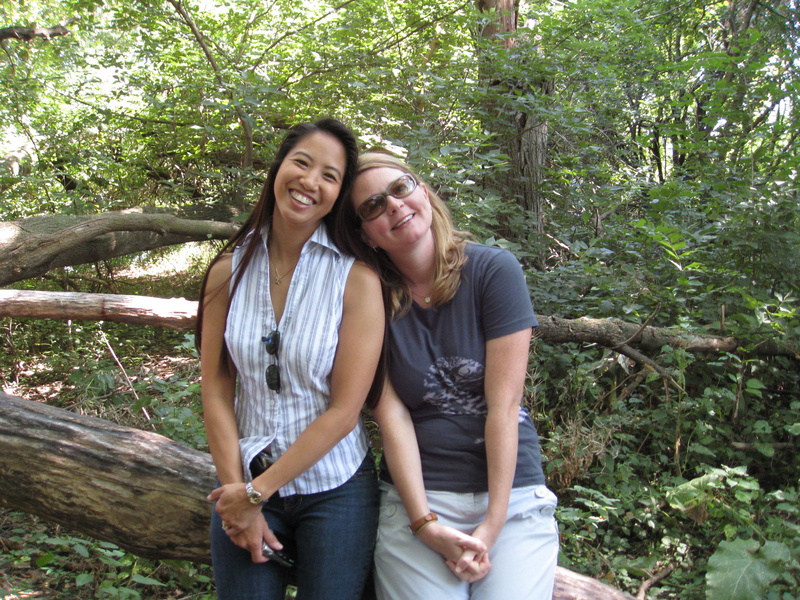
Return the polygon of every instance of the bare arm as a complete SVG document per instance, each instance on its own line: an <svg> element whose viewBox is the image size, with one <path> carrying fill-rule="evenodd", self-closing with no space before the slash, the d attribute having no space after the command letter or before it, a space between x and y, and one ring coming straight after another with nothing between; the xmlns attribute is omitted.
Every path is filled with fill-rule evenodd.
<svg viewBox="0 0 800 600"><path fill-rule="evenodd" d="M204 314L202 326L201 363L201 385L204 420L209 446L220 481L224 484L244 481L242 477L238 437L238 429L234 413L235 373L225 373L221 366L221 360L226 322L229 293L228 287L231 271L231 255L225 254L210 269L204 299Z"/></svg>
<svg viewBox="0 0 800 600"><path fill-rule="evenodd" d="M201 346L201 389L205 427L209 446L219 479L222 484L243 484L238 430L234 410L236 374L223 371L221 360L227 316L231 267L231 254L225 254L211 267L204 297L203 335ZM259 511L252 515L249 526L231 535L232 540L240 547L250 550L253 562L266 562L260 551L262 541L266 541L279 549L280 545Z"/></svg>
<svg viewBox="0 0 800 600"><path fill-rule="evenodd" d="M395 486L412 523L430 512L425 490L418 444L413 423L408 410L388 381L381 399L373 414L381 428L384 455ZM487 548L483 542L437 521L426 526L417 534L421 541L441 555L457 576L467 581L474 581L484 576L490 566L486 557ZM480 559L472 563L476 554Z"/></svg>
<svg viewBox="0 0 800 600"><path fill-rule="evenodd" d="M484 541L489 548L493 546L506 520L509 499L516 467L519 424L519 406L527 371L531 330L527 329L490 340L486 344L485 391L488 410L485 432L488 472L489 502L486 518L472 534Z"/></svg>

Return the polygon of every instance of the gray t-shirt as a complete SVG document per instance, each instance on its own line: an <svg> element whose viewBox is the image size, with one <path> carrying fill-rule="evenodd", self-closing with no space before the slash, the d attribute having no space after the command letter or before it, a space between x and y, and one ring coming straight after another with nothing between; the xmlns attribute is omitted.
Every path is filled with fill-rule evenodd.
<svg viewBox="0 0 800 600"><path fill-rule="evenodd" d="M488 491L487 462L484 436L487 410L484 394L485 347L488 340L538 325L520 264L511 252L495 247L469 244L466 249L467 258L458 292L450 302L436 309L427 309L413 304L408 314L391 322L389 342L389 373L393 386L410 411L419 445L426 490L465 493ZM545 484L538 435L527 409L519 408L519 445L514 487ZM391 482L388 471L383 468L381 477Z"/></svg>

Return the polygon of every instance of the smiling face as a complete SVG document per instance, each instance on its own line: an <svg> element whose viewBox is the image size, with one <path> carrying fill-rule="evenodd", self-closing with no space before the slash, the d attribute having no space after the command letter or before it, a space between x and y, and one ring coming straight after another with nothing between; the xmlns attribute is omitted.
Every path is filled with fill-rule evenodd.
<svg viewBox="0 0 800 600"><path fill-rule="evenodd" d="M275 203L273 218L275 225L292 224L315 229L326 215L332 210L341 190L343 176L346 166L346 154L342 143L335 137L325 132L318 131L302 138L286 155L277 172L274 185Z"/></svg>
<svg viewBox="0 0 800 600"><path fill-rule="evenodd" d="M389 254L410 250L421 243L428 242L432 243L433 238L431 230L432 214L427 188L421 182L412 193L399 199L390 195L386 196L386 210L375 219L361 223L362 232L368 244L382 248ZM406 174L398 169L387 167L377 167L365 171L358 175L353 187L352 198L356 209L370 198L396 188L395 182Z"/></svg>

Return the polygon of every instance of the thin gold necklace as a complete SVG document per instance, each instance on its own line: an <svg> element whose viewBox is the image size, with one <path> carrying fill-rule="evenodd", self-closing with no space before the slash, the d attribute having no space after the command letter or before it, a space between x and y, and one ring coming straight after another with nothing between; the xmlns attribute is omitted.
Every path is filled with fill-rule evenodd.
<svg viewBox="0 0 800 600"><path fill-rule="evenodd" d="M425 304L430 304L431 302L431 296L423 296L412 291L412 296L416 296L418 300L419 299L423 299Z"/></svg>
<svg viewBox="0 0 800 600"><path fill-rule="evenodd" d="M295 268L297 263L294 265L282 275L278 273L277 269L273 263L270 263L275 276L273 280L276 285L281 285L282 280L290 274Z"/></svg>

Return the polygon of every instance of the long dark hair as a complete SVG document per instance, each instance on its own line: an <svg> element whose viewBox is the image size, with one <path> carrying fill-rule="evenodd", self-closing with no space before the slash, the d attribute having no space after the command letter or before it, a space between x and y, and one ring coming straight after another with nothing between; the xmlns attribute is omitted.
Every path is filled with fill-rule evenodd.
<svg viewBox="0 0 800 600"><path fill-rule="evenodd" d="M340 191L332 209L323 220L334 243L343 251L354 256L358 247L351 238L352 230L350 218L344 210L350 203L350 193L355 177L358 155L358 147L354 134L341 122L332 118L325 118L312 123L303 123L292 127L282 142L269 169L257 203L241 228L226 243L210 263L202 281L195 332L195 342L198 353L201 347L204 306L209 271L220 257L245 241L250 234L270 228L276 200L274 186L277 173L289 152L305 137L318 132L324 132L339 140L345 151L346 164ZM368 406L374 407L382 391L385 372L385 332L384 343L378 368L366 400ZM248 243L236 272L232 274L233 284L230 288L229 304L256 249L256 244ZM225 372L231 373L233 369L227 347L224 341L220 358L221 366ZM226 281L224 285L229 286L230 282Z"/></svg>
<svg viewBox="0 0 800 600"><path fill-rule="evenodd" d="M341 142L345 151L346 163L340 192L332 209L323 219L335 243L345 251L350 244L341 244L336 236L338 215L347 201L354 180L358 154L358 147L353 133L341 122L332 118L325 118L312 123L302 123L292 127L282 142L272 162L258 200L254 208L242 226L226 243L210 263L201 284L197 318L195 329L195 343L199 352L201 344L204 307L208 276L212 266L226 253L242 243L252 233L270 229L276 200L274 186L277 174L286 156L305 137L318 132L323 132L331 135ZM247 245L233 279L233 285L230 289L230 297L232 298L247 267L251 261L257 245L252 243ZM227 366L227 348L223 346L223 363Z"/></svg>

